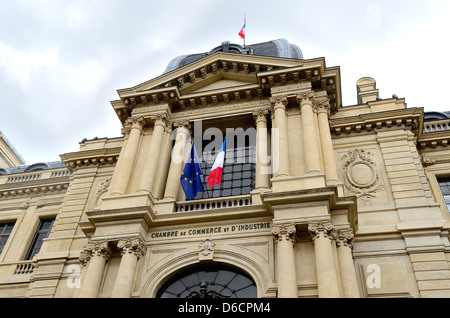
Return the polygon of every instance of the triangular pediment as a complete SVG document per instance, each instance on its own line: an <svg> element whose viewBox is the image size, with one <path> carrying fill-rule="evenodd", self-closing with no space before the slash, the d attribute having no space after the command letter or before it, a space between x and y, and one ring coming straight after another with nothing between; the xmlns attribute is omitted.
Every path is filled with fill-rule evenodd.
<svg viewBox="0 0 450 318"><path fill-rule="evenodd" d="M210 106L214 107L230 103L245 101L260 100L272 96L272 88L302 82L310 82L312 90L322 90L327 92L332 111L336 111L340 106L340 76L338 67L326 68L324 58L305 60L259 56L218 52L164 74L158 77L130 88L118 90L120 100L111 102L113 107L122 123L129 117L135 108L145 107L147 112L157 111L165 107L171 112L175 112Z"/></svg>
<svg viewBox="0 0 450 318"><path fill-rule="evenodd" d="M291 59L225 53L219 52L153 79L130 88L118 90L119 96L123 97L159 89L170 87L177 87L181 94L186 94L205 90L221 88L257 83L257 73L277 69L301 65L304 61Z"/></svg>

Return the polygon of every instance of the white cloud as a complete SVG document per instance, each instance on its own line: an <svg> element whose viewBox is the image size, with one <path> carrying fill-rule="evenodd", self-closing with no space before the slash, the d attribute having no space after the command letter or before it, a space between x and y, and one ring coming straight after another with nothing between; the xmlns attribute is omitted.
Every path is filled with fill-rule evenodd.
<svg viewBox="0 0 450 318"><path fill-rule="evenodd" d="M4 45L0 42L0 67L5 69L6 73L10 80L18 82L23 89L27 91L32 80L37 80L33 76L33 74L39 71L42 67L54 64L58 62L58 49L55 47L39 52L32 51L30 52L23 52L13 48Z"/></svg>

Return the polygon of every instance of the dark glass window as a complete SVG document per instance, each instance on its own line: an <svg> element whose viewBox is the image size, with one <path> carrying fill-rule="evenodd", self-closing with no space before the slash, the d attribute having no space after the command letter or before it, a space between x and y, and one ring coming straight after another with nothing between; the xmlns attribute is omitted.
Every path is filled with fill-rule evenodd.
<svg viewBox="0 0 450 318"><path fill-rule="evenodd" d="M11 223L6 223L0 224L0 255L3 250L4 246L5 246L8 239L11 233L15 223L13 222Z"/></svg>
<svg viewBox="0 0 450 318"><path fill-rule="evenodd" d="M450 178L440 178L442 179L438 179L438 182L448 210L450 213Z"/></svg>
<svg viewBox="0 0 450 318"><path fill-rule="evenodd" d="M195 267L182 272L175 276L162 286L157 295L157 298L257 298L257 293L255 282L249 276L242 272L233 268L226 266L211 265L207 267Z"/></svg>
<svg viewBox="0 0 450 318"><path fill-rule="evenodd" d="M53 225L54 220L53 218L51 219L42 219L37 230L34 238L30 247L30 249L25 259L28 260L32 260L35 255L39 252L43 242L43 239L47 238Z"/></svg>
<svg viewBox="0 0 450 318"><path fill-rule="evenodd" d="M255 147L249 146L231 149L226 149L227 153L224 162L222 173L222 180L220 185L215 185L211 190L206 182L206 181L210 171L214 163L214 160L202 160L201 165L205 182L203 183L204 191L198 193L195 199L202 199L222 197L244 195L248 194L254 189L255 181L255 162L254 155ZM203 158L215 158L215 153L212 152L208 153L203 151ZM233 151L232 155L229 151Z"/></svg>

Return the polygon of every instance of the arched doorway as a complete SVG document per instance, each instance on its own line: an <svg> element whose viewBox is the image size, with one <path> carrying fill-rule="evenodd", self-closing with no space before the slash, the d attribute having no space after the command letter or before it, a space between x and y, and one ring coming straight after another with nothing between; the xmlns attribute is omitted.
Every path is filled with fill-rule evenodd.
<svg viewBox="0 0 450 318"><path fill-rule="evenodd" d="M219 264L210 264L203 266L199 265L185 270L177 274L166 282L159 290L157 294L157 298L257 298L257 288L255 283L252 278L245 273L232 267Z"/></svg>

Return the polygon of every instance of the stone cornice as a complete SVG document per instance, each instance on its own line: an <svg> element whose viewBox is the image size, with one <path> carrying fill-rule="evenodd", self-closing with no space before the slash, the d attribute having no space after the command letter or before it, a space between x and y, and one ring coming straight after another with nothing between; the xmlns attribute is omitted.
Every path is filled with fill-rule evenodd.
<svg viewBox="0 0 450 318"><path fill-rule="evenodd" d="M357 116L342 118L338 118L330 119L330 130L332 134L337 136L340 135L359 133L366 131L373 131L377 129L399 127L409 127L414 134L418 137L421 137L422 131L423 109L419 108L410 108L406 109L381 112L361 114Z"/></svg>
<svg viewBox="0 0 450 318"><path fill-rule="evenodd" d="M84 151L77 152L64 154L60 156L67 169L72 172L80 168L90 166L110 165L114 165L117 161L120 153L121 148L107 148L109 149L104 149Z"/></svg>
<svg viewBox="0 0 450 318"><path fill-rule="evenodd" d="M270 97L272 88L304 82L310 83L312 89L325 91L330 102L330 108L332 113L337 111L341 104L340 79L339 68L326 68L324 59L304 60L295 60L254 56L240 56L220 53L200 60L192 65L186 66L130 89L118 90L121 100L111 102L113 107L122 123L138 109L146 106L154 107L162 103L168 105L170 111L176 113L200 108L221 106L229 104L259 100ZM240 79L244 85L199 92L192 92L202 87L202 80L207 84L223 78Z"/></svg>
<svg viewBox="0 0 450 318"><path fill-rule="evenodd" d="M26 182L14 184L8 184L0 186L0 199L5 198L45 194L63 192L67 190L69 183L68 178L61 179L52 181L48 179L46 180L39 180L30 182Z"/></svg>

